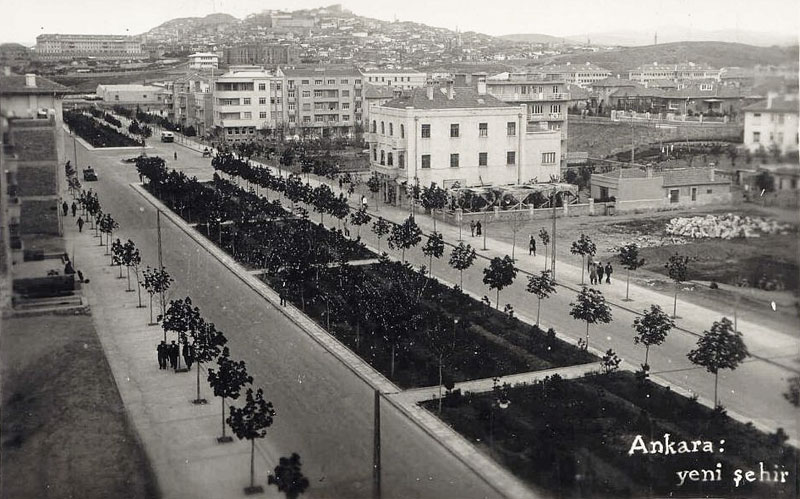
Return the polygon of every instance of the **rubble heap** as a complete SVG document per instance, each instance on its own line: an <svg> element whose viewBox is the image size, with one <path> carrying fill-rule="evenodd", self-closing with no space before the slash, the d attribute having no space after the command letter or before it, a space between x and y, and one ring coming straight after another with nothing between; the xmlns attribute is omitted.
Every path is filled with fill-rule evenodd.
<svg viewBox="0 0 800 499"><path fill-rule="evenodd" d="M721 216L711 215L691 217L680 217L671 219L666 228L666 233L671 235L696 239L703 238L719 238L724 239L761 237L761 235L778 234L787 234L792 227L787 224L781 224L776 221L758 217L741 216L728 213Z"/></svg>

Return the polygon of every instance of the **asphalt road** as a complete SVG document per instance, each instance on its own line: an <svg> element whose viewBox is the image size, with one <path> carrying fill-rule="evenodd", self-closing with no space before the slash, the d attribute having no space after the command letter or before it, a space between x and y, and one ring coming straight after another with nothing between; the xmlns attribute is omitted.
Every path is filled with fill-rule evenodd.
<svg viewBox="0 0 800 499"><path fill-rule="evenodd" d="M313 497L359 498L372 496L373 392L369 386L243 283L214 258L168 221L162 219L163 260L165 266L176 279L168 297L175 299L190 296L207 320L214 322L227 336L232 357L245 360L257 386L264 388L266 398L274 403L278 415L264 442L271 457L298 452L303 458L304 472L312 482ZM382 408L382 435L383 497L410 498L464 498L498 497L497 492L403 415L384 401ZM121 163L121 159L138 155L138 151L88 151L78 144L78 171L89 163L97 170L100 181L83 185L98 192L102 207L119 222L122 236L133 239L141 251L145 265L157 265L156 213L154 209L128 185L139 180L133 165ZM148 153L168 158L168 166L193 171L193 165L208 164L209 160L176 144L161 144L151 139ZM73 158L72 140L68 135L65 140L67 157ZM79 269L81 255L76 255L75 260ZM173 160L173 151L177 151L179 160ZM161 333L154 331L154 343Z"/></svg>

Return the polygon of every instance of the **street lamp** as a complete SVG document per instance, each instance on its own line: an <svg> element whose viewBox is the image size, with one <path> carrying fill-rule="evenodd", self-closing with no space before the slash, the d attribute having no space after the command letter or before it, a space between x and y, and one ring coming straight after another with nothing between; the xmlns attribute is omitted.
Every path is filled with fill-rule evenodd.
<svg viewBox="0 0 800 499"><path fill-rule="evenodd" d="M507 409L511 405L511 401L509 400L506 388L500 386L499 383L500 378L496 376L493 380L492 395L492 400L490 406L490 426L489 430L490 436L490 448L494 451L494 437L493 433L494 429L494 408L496 407L503 410Z"/></svg>

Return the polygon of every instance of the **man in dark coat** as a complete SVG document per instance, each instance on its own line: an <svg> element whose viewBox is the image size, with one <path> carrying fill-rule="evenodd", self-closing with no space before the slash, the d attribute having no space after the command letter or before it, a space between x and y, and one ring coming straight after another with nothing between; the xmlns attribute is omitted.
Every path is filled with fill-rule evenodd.
<svg viewBox="0 0 800 499"><path fill-rule="evenodd" d="M610 281L613 270L612 266L610 262L608 262L605 267L606 281L609 285L612 282Z"/></svg>
<svg viewBox="0 0 800 499"><path fill-rule="evenodd" d="M76 203L73 201L71 205L71 210L73 218L76 216L77 208L78 208Z"/></svg>
<svg viewBox="0 0 800 499"><path fill-rule="evenodd" d="M598 261L597 268L597 273L598 279L597 284L601 284L603 279L604 271L604 267L602 263Z"/></svg>
<svg viewBox="0 0 800 499"><path fill-rule="evenodd" d="M476 234L477 236L481 236L482 234L482 225L480 221L477 221L476 224Z"/></svg>
<svg viewBox="0 0 800 499"><path fill-rule="evenodd" d="M67 216L68 214L69 206L67 202L63 200L62 205L62 210L63 216Z"/></svg>
<svg viewBox="0 0 800 499"><path fill-rule="evenodd" d="M192 364L194 361L194 347L186 342L183 342L183 356L187 369L191 369Z"/></svg>
<svg viewBox="0 0 800 499"><path fill-rule="evenodd" d="M167 347L166 343L162 340L157 347L157 355L158 359L159 369L166 369L167 359Z"/></svg>
<svg viewBox="0 0 800 499"><path fill-rule="evenodd" d="M536 255L536 241L535 237L532 233L530 236L529 245L529 255L537 256Z"/></svg>
<svg viewBox="0 0 800 499"><path fill-rule="evenodd" d="M174 339L168 347L168 353L170 364L173 369L177 369L179 354L179 348Z"/></svg>
<svg viewBox="0 0 800 499"><path fill-rule="evenodd" d="M85 222L84 221L82 217L78 217L77 224L79 228L79 232L81 232Z"/></svg>

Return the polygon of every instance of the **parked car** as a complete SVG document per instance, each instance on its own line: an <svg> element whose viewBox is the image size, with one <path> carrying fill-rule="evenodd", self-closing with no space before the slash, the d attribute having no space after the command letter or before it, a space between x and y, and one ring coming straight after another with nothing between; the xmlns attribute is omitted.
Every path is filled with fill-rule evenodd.
<svg viewBox="0 0 800 499"><path fill-rule="evenodd" d="M89 168L83 169L83 177L84 181L97 181L98 177L95 171L92 167L87 167Z"/></svg>

